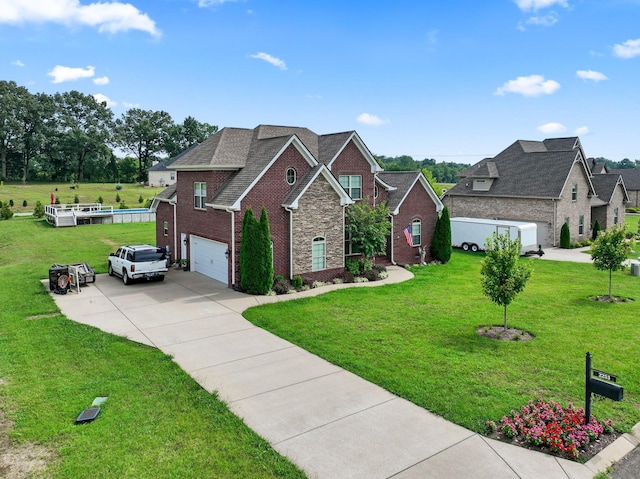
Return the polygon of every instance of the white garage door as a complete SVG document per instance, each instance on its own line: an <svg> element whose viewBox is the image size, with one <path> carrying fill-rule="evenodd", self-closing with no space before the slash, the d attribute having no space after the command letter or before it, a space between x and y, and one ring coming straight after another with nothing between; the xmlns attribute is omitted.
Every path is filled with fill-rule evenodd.
<svg viewBox="0 0 640 479"><path fill-rule="evenodd" d="M211 240L195 236L191 236L192 256L192 270L222 282L228 285L228 261L225 255L227 248L226 244Z"/></svg>
<svg viewBox="0 0 640 479"><path fill-rule="evenodd" d="M536 222L537 228L537 232L538 244L542 245L543 249L545 247L551 246L549 239L549 226L547 222Z"/></svg>

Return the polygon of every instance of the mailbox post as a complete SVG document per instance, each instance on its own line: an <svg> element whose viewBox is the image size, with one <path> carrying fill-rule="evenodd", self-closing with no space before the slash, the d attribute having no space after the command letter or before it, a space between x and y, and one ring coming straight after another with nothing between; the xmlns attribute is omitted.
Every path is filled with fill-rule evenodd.
<svg viewBox="0 0 640 479"><path fill-rule="evenodd" d="M620 402L623 398L623 387L616 384L617 376L598 370L592 370L591 363L591 355L588 351L586 354L585 397L585 424L589 424L591 415L591 396L594 394Z"/></svg>

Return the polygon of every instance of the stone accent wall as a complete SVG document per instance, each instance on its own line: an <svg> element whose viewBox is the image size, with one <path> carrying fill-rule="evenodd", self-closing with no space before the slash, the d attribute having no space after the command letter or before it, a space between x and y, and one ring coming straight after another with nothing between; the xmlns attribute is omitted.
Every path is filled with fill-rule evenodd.
<svg viewBox="0 0 640 479"><path fill-rule="evenodd" d="M316 279L322 278L324 280L341 275L344 264L344 208L340 204L339 197L324 177L320 175L299 200L299 208L292 213L293 230L293 275L299 275ZM324 237L326 242L326 270L333 270L326 279L321 272L312 272L312 242L314 238L320 236Z"/></svg>

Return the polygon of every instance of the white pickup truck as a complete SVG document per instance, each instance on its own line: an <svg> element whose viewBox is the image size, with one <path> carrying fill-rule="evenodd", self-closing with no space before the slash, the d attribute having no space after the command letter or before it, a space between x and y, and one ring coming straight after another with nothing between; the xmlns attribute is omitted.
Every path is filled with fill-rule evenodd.
<svg viewBox="0 0 640 479"><path fill-rule="evenodd" d="M166 252L161 248L154 246L145 244L141 245L121 246L116 252L109 255L108 262L108 272L110 276L121 276L125 285L129 285L134 280L139 279L156 280L163 281L166 273L168 272L168 260Z"/></svg>

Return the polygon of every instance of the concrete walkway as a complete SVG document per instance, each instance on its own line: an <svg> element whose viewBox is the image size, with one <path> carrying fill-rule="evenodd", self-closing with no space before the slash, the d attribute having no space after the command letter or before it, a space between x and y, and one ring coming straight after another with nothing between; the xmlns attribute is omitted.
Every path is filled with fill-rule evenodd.
<svg viewBox="0 0 640 479"><path fill-rule="evenodd" d="M199 274L171 270L164 283L142 283L124 287L121 280L103 275L77 293L52 295L64 315L70 319L158 348L169 355L207 391L216 392L247 425L271 443L273 447L303 469L310 478L508 478L587 479L628 453L639 441L635 436L626 435L600 455L583 465L486 438L445 420L246 321L240 313L250 306L314 295L343 287L368 287L408 280L413 275L400 267L389 267L389 278L381 282L352 285L335 285L290 295L256 297L232 291L220 283Z"/></svg>

